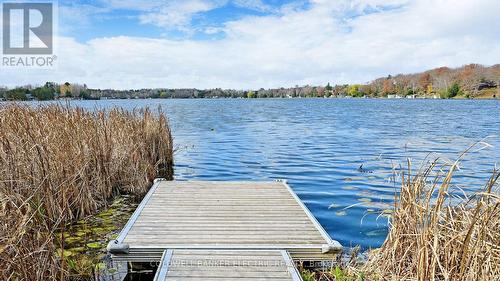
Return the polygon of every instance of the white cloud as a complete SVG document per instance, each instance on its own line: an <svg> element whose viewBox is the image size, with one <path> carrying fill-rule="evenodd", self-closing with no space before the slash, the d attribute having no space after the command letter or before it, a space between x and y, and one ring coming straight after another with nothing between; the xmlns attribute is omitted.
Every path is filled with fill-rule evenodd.
<svg viewBox="0 0 500 281"><path fill-rule="evenodd" d="M266 12L272 11L273 9L272 7L262 2L262 0L233 0L233 3L237 6L245 8L259 11Z"/></svg>
<svg viewBox="0 0 500 281"><path fill-rule="evenodd" d="M89 27L96 22L94 22L97 15L101 16L110 11L111 9L108 7L98 7L90 5L84 4L77 5L67 5L58 7L58 20L61 24L59 26L59 32L66 34L70 34L76 32L83 27Z"/></svg>
<svg viewBox="0 0 500 281"><path fill-rule="evenodd" d="M265 16L251 16L227 23L221 28L227 37L218 40L197 41L193 39L176 40L129 37L97 38L83 44L71 38L61 38L58 71L29 71L0 68L0 83L12 86L27 83L41 83L45 81L69 81L85 83L92 87L121 89L150 87L247 88L274 87L300 85L309 83L323 85L327 83L365 82L377 77L392 74L414 72L445 65L458 66L468 63L496 64L500 62L500 19L497 14L500 9L500 2L495 0L455 0L395 2L395 5L406 4L400 8L387 10L381 6L385 1L315 1L308 10L286 9L282 13ZM194 6L187 11L203 10L205 6ZM378 12L365 14L367 6ZM357 17L351 18L345 16L354 12ZM182 24L184 20L181 16L177 23Z"/></svg>
<svg viewBox="0 0 500 281"><path fill-rule="evenodd" d="M140 22L144 24L152 24L167 29L189 30L192 18L198 14L212 10L226 4L225 1L205 0L175 0L173 1L169 1L152 11L139 16Z"/></svg>
<svg viewBox="0 0 500 281"><path fill-rule="evenodd" d="M140 0L103 0L102 3L103 4L108 7L115 9L126 9L144 11L148 11L155 8L162 6L166 1L164 0L146 0L148 1Z"/></svg>

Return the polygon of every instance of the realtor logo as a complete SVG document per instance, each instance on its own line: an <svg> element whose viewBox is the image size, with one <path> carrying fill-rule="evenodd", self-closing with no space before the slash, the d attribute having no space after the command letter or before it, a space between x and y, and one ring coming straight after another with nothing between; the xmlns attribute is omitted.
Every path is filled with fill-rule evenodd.
<svg viewBox="0 0 500 281"><path fill-rule="evenodd" d="M2 12L3 51L3 55L49 55L53 53L53 3L33 3L2 3L3 13Z"/></svg>

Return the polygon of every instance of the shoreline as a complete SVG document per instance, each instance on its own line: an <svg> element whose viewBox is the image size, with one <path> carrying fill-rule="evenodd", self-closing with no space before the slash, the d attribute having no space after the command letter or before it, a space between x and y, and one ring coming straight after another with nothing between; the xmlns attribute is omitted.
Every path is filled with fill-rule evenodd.
<svg viewBox="0 0 500 281"><path fill-rule="evenodd" d="M355 97L348 96L344 97L271 97L257 97L253 98L233 97L212 97L200 98L194 97L180 98L116 98L106 97L98 99L81 99L71 98L44 100L31 99L29 100L4 100L0 99L0 103L17 102L53 102L55 101L60 102L83 101L102 101L125 100L500 100L500 97L477 97L471 98L465 97L443 98L418 97L414 98L408 98L402 97L398 98L378 97Z"/></svg>

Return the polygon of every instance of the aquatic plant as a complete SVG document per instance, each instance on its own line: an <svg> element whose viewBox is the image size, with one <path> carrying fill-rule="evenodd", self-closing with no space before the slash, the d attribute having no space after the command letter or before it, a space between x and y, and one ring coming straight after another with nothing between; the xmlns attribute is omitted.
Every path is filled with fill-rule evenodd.
<svg viewBox="0 0 500 281"><path fill-rule="evenodd" d="M311 272L303 271L304 276L313 277L317 280L407 280L417 281L438 280L482 280L480 281L497 280L500 275L500 203L499 184L500 170L496 167L492 169L492 174L482 190L471 193L465 192L452 184L453 177L463 157L471 150L485 143L479 142L467 149L454 163L437 159L425 162L414 174L409 160L406 174L401 174L401 188L396 192L393 209L389 212L390 222L388 236L381 248L369 251L362 262L357 262L355 250L351 254L351 258L335 260L331 268L319 270L313 276ZM380 215L388 214L384 210Z"/></svg>
<svg viewBox="0 0 500 281"><path fill-rule="evenodd" d="M500 201L498 180L500 175L498 169L493 169L491 177L486 184L483 190L470 194L463 192L458 196L451 183L461 159L455 162L444 164L436 160L423 167L414 176L409 169L408 175L403 176L401 189L395 199L394 211L391 216L389 234L382 247L372 252L364 269L373 276L378 276L384 280L492 280L500 276L500 253L498 244L500 240ZM410 161L407 166L412 167Z"/></svg>
<svg viewBox="0 0 500 281"><path fill-rule="evenodd" d="M173 149L172 138L167 118L160 110L156 114L147 108L130 111L118 108L108 110L87 110L63 105L32 106L9 104L0 108L0 280L64 280L68 278L68 273L75 264L67 264L65 248L65 226L106 208L112 198L118 194L131 194L139 198L146 193L155 177L173 178Z"/></svg>

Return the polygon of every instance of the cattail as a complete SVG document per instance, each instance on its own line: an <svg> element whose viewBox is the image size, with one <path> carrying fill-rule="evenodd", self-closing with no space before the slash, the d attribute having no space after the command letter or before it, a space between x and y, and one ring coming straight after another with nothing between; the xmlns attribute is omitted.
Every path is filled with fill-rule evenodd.
<svg viewBox="0 0 500 281"><path fill-rule="evenodd" d="M0 107L0 280L59 280L67 275L61 257L56 256L56 249L61 245L54 245L57 238L54 233L63 231L64 225L93 214L106 207L108 201L116 194L131 194L140 198L146 193L155 177L173 178L173 146L171 133L167 118L161 110L154 112L147 108L129 111L119 108L89 111L79 108L59 105L35 106L9 104Z"/></svg>

